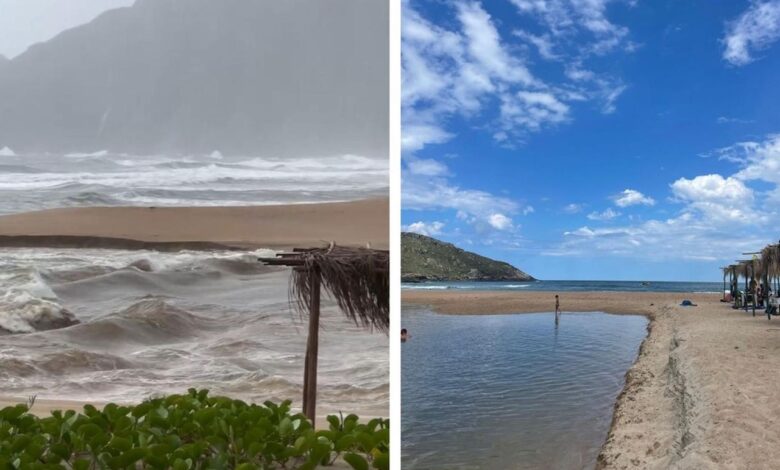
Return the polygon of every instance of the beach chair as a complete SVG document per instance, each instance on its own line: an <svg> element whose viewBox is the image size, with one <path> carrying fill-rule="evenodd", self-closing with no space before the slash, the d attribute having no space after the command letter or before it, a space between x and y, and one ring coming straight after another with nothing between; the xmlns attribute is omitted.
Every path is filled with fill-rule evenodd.
<svg viewBox="0 0 780 470"><path fill-rule="evenodd" d="M738 309L742 308L742 303L745 299L745 294L740 290L739 290L735 293L734 298L734 309Z"/></svg>

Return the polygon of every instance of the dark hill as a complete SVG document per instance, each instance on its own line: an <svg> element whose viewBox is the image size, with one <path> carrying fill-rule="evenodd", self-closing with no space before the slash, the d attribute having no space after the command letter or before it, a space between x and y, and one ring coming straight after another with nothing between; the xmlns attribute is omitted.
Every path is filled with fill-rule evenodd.
<svg viewBox="0 0 780 470"><path fill-rule="evenodd" d="M138 0L133 6L108 11L87 24L70 29L8 61L0 58L0 148L7 146L18 152L60 152L105 150L138 154L173 153L221 153L266 156L321 156L351 153L369 156L386 156L388 116L388 47L387 2L379 0Z"/></svg>
<svg viewBox="0 0 780 470"><path fill-rule="evenodd" d="M429 280L444 280L517 281L534 281L533 277L505 262L494 260L459 248L452 244L443 242L433 238L413 233L402 233L402 279L407 282Z"/></svg>

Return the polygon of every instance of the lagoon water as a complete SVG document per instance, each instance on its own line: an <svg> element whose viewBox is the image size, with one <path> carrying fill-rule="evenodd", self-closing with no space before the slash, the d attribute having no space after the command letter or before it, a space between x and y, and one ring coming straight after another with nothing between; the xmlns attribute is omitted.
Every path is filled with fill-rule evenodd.
<svg viewBox="0 0 780 470"><path fill-rule="evenodd" d="M640 345L646 334L647 320L641 316L594 313L563 314L559 328L555 328L553 313L505 315L440 315L416 307L403 309L403 327L410 331L411 337L402 347L402 464L405 469L521 469L555 468L566 469L593 468L609 428L615 401L624 384L625 373L635 360Z"/></svg>

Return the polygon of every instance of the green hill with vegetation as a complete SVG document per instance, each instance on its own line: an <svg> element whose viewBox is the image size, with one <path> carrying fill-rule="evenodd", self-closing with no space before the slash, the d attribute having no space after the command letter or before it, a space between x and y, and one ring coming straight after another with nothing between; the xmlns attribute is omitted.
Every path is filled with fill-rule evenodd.
<svg viewBox="0 0 780 470"><path fill-rule="evenodd" d="M457 280L500 281L534 281L533 277L505 262L494 260L459 248L452 244L443 242L430 237L413 233L402 233L402 281L407 282L414 282L444 280L453 281Z"/></svg>

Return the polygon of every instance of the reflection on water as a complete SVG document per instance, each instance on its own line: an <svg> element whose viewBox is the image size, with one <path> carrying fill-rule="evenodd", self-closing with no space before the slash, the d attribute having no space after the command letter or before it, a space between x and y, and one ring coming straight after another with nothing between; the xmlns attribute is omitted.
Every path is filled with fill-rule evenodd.
<svg viewBox="0 0 780 470"><path fill-rule="evenodd" d="M510 315L453 316L437 315L425 310L403 308L403 326L413 335L402 347L402 460L404 469L441 469L592 468L608 431L616 398L624 384L624 375L635 359L646 332L647 320L640 316L621 316L598 313L564 314L556 330L553 313Z"/></svg>

